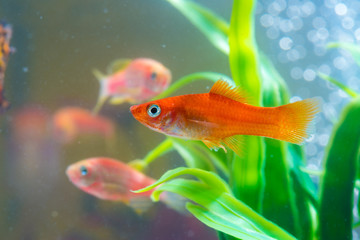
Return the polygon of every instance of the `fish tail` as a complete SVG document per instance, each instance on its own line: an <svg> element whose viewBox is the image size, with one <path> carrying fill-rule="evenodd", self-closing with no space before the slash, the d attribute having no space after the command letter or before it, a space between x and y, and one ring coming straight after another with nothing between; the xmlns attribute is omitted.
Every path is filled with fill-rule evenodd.
<svg viewBox="0 0 360 240"><path fill-rule="evenodd" d="M100 85L99 90L99 95L96 103L92 111L93 115L97 115L101 109L102 107L108 99L109 98L106 94L105 87L106 78L107 76L102 73L98 70L97 69L93 69L92 71L95 76L98 80Z"/></svg>
<svg viewBox="0 0 360 240"><path fill-rule="evenodd" d="M187 200L183 197L177 194L170 192L163 192L160 197L161 202L162 202L168 207L180 213L185 214L187 213L186 208L186 206Z"/></svg>
<svg viewBox="0 0 360 240"><path fill-rule="evenodd" d="M106 78L106 77L107 76L102 73L97 69L93 69L92 71L94 75L98 80L99 82L100 80L100 82Z"/></svg>
<svg viewBox="0 0 360 240"><path fill-rule="evenodd" d="M307 137L314 131L314 119L316 114L320 112L320 98L310 98L304 100L284 105L278 107L281 112L279 118L279 125L280 127L275 138L292 143L298 144L302 144Z"/></svg>

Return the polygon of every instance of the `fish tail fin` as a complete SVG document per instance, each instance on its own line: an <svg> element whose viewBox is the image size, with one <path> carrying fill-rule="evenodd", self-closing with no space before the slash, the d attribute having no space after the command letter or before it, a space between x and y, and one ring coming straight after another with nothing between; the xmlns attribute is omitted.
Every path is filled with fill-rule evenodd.
<svg viewBox="0 0 360 240"><path fill-rule="evenodd" d="M297 144L302 144L307 137L314 131L314 124L313 120L316 114L320 112L320 103L321 103L319 98L311 98L277 107L281 112L279 119L279 125L280 127L275 138L292 143Z"/></svg>
<svg viewBox="0 0 360 240"><path fill-rule="evenodd" d="M128 206L129 206L134 209L135 212L140 215L149 210L154 204L151 199L151 198L147 196L148 197L143 196L145 197L139 197L132 199L128 202Z"/></svg>
<svg viewBox="0 0 360 240"><path fill-rule="evenodd" d="M106 75L102 73L97 69L93 69L92 72L94 75L100 82L106 78Z"/></svg>
<svg viewBox="0 0 360 240"><path fill-rule="evenodd" d="M95 76L98 80L100 85L99 91L99 95L96 103L92 111L93 115L97 115L99 111L100 111L102 107L108 99L109 97L107 96L105 88L106 82L105 80L107 76L102 73L98 70L97 69L93 69L92 71Z"/></svg>
<svg viewBox="0 0 360 240"><path fill-rule="evenodd" d="M168 207L180 213L185 214L187 213L186 207L187 199L177 194L170 192L163 192L160 196L160 200Z"/></svg>

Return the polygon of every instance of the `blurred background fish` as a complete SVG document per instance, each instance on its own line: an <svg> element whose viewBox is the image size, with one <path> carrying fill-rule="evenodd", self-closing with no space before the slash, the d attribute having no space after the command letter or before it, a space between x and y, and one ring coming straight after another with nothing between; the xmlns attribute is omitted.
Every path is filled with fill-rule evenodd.
<svg viewBox="0 0 360 240"><path fill-rule="evenodd" d="M94 135L101 136L107 139L112 139L114 135L115 126L113 122L105 117L101 116L95 116L88 110L82 108L76 107L63 107L54 113L52 123L53 121L54 137L59 141L65 143L70 143L80 135Z"/></svg>
<svg viewBox="0 0 360 240"><path fill-rule="evenodd" d="M83 191L101 199L115 201L120 201L130 206L136 210L141 212L148 209L153 204L150 198L153 191L149 191L142 193L134 193L130 190L137 190L153 184L155 180L134 169L128 165L120 161L114 159L103 157L96 157L83 160L73 164L67 168L66 173L70 181L77 187ZM180 211L181 207L177 208L176 203L173 201L179 200L179 205L183 204L183 199L176 199L171 196L171 206ZM162 200L167 203L168 194L162 194Z"/></svg>
<svg viewBox="0 0 360 240"><path fill-rule="evenodd" d="M12 35L12 29L11 25L4 21L0 21L0 112L6 110L9 106L9 102L5 99L3 91L4 87L4 83L5 73L9 57L9 55L13 50L10 46L10 42Z"/></svg>
<svg viewBox="0 0 360 240"><path fill-rule="evenodd" d="M94 74L100 82L100 90L98 100L94 108L93 112L96 113L100 110L103 104L108 100L112 104L120 104L126 102L133 103L139 103L151 99L166 89L169 85L171 81L171 71L159 62L155 60L147 58L138 58L133 60L129 59L119 59L110 64L107 71L107 75L102 74L99 70L95 69L93 71Z"/></svg>

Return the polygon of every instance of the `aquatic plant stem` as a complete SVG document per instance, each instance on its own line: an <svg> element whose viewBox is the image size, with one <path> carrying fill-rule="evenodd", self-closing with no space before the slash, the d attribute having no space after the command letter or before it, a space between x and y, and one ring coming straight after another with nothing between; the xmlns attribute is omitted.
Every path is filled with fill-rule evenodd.
<svg viewBox="0 0 360 240"><path fill-rule="evenodd" d="M183 77L176 81L166 90L152 99L153 100L164 98L170 95L174 92L188 84L199 80L209 80L213 82L215 82L221 78L222 79L229 80L229 77L225 75L219 73L209 72L199 72L191 74L190 74Z"/></svg>
<svg viewBox="0 0 360 240"><path fill-rule="evenodd" d="M156 159L161 156L173 149L173 145L171 139L167 138L152 150L144 157L143 161L145 164L146 167Z"/></svg>

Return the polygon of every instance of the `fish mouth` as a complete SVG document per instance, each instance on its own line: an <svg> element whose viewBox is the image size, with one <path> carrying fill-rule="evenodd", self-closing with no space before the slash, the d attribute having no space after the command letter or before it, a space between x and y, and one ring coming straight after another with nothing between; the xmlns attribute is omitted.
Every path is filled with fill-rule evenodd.
<svg viewBox="0 0 360 240"><path fill-rule="evenodd" d="M141 113L141 108L139 106L141 105L134 105L130 107L130 112L132 113L133 117L139 121L140 121L140 115L141 117L140 111Z"/></svg>
<svg viewBox="0 0 360 240"><path fill-rule="evenodd" d="M134 105L130 107L130 111L134 116L134 113L136 110L138 106L139 105Z"/></svg>

